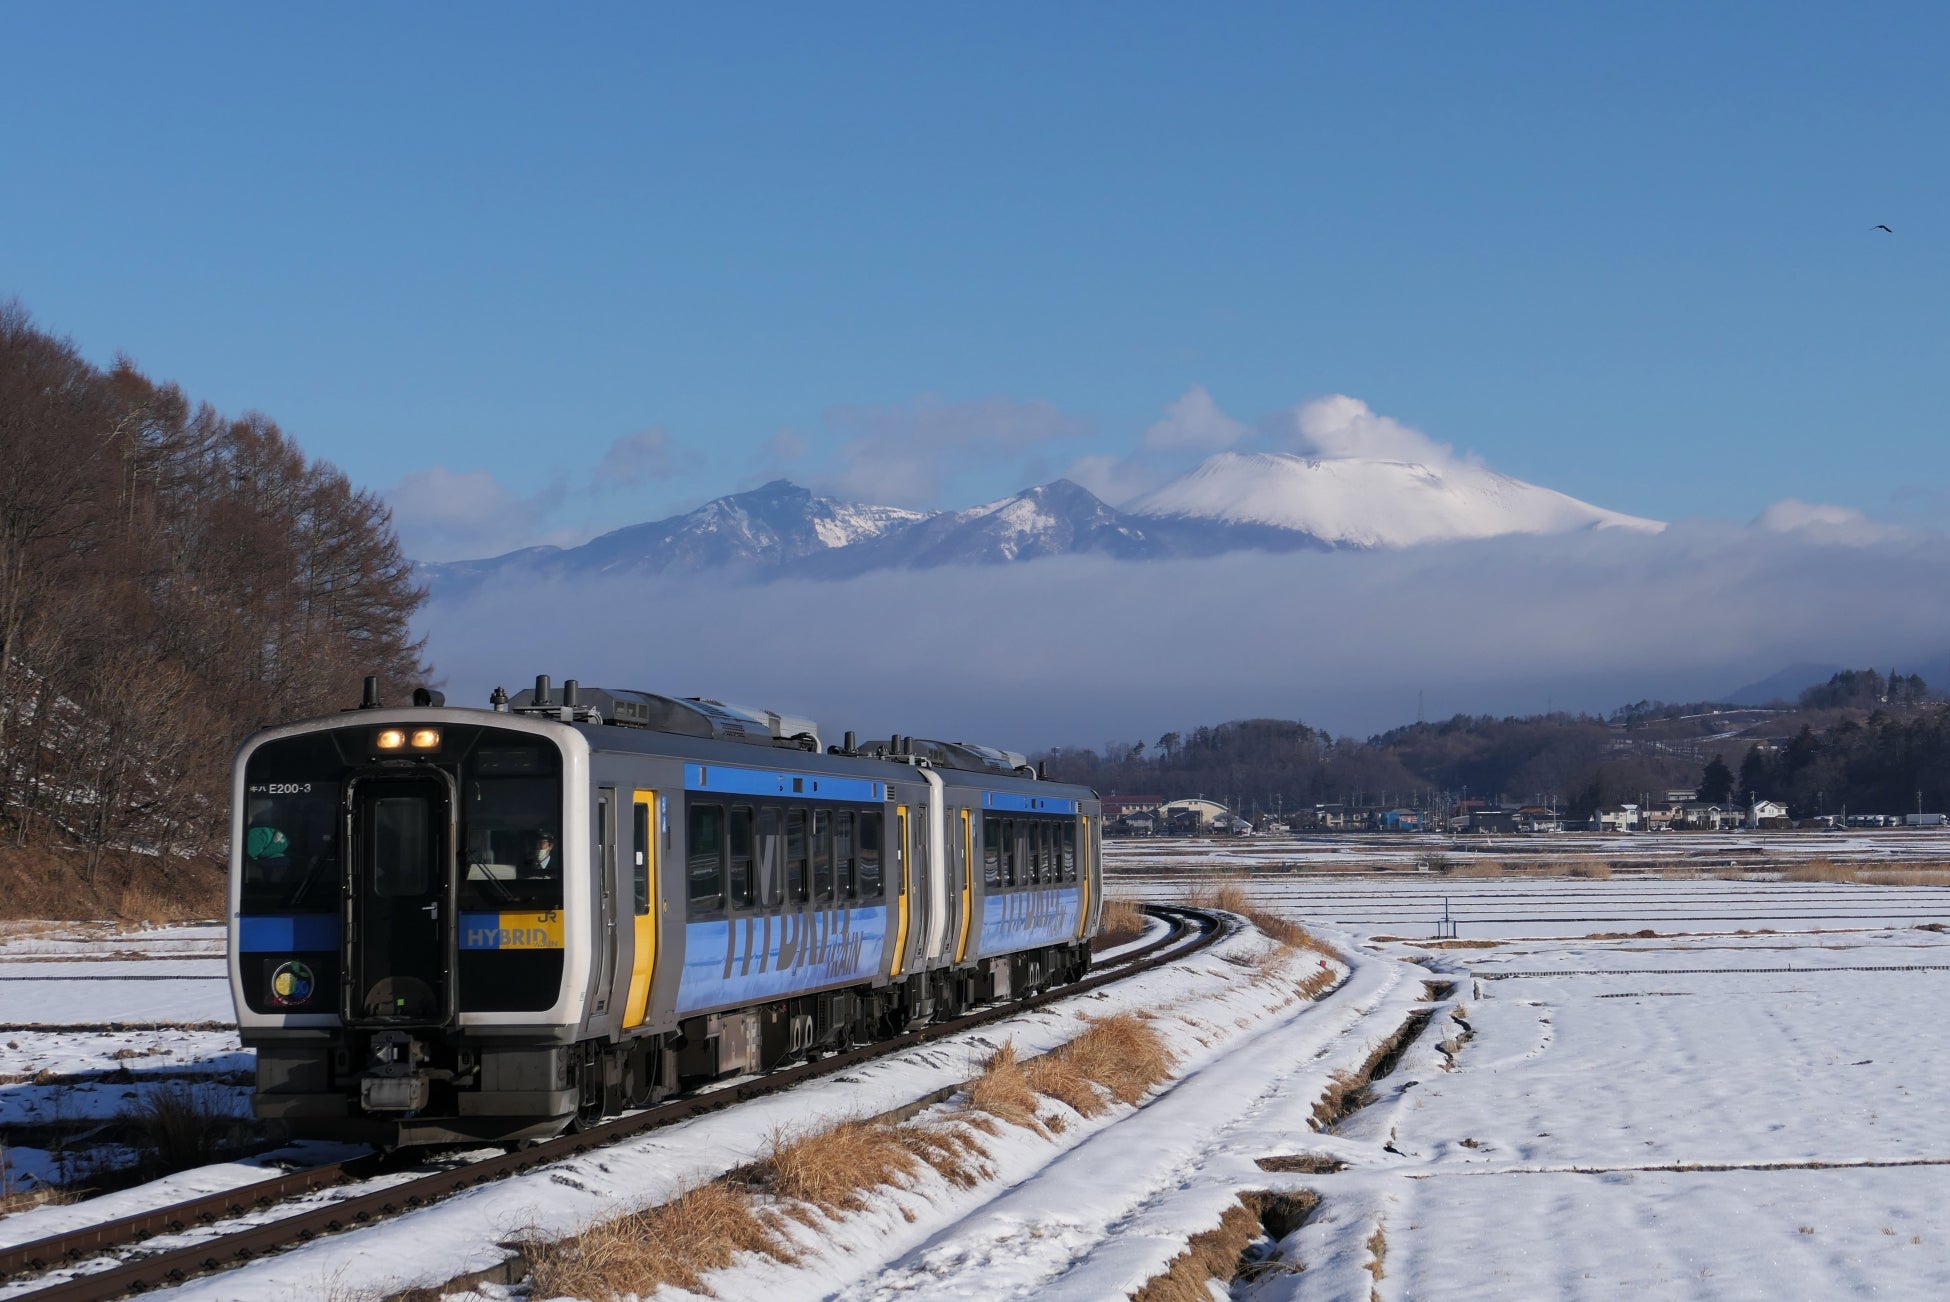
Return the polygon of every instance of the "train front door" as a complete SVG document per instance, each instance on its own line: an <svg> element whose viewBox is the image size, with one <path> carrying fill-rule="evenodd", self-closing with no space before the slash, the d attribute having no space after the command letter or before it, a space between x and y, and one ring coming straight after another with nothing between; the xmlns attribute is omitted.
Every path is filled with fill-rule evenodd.
<svg viewBox="0 0 1950 1302"><path fill-rule="evenodd" d="M345 907L346 981L342 1014L348 1023L371 1025L439 1025L454 1016L453 958L456 899L452 862L454 800L450 782L442 775L363 778L351 785L349 821L351 871Z"/></svg>

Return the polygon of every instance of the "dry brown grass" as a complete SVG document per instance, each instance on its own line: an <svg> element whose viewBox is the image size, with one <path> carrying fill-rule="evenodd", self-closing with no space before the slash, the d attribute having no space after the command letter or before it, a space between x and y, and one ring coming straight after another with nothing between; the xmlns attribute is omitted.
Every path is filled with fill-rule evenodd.
<svg viewBox="0 0 1950 1302"><path fill-rule="evenodd" d="M852 1120L801 1135L776 1135L766 1158L665 1204L587 1227L577 1235L531 1248L535 1295L598 1298L651 1294L664 1285L706 1293L705 1274L731 1265L741 1251L789 1262L797 1258L782 1217L805 1223L867 1209L875 1189L910 1186L929 1167L958 1187L968 1188L990 1175L979 1133L994 1134L997 1119L1048 1134L1058 1118L1038 1118L1044 1095L1061 1100L1088 1117L1107 1110L1111 1098L1134 1104L1170 1074L1174 1059L1160 1034L1141 1016L1120 1014L1096 1020L1071 1042L1024 1064L1008 1042L991 1054L968 1091L966 1111L953 1122L931 1125Z"/></svg>
<svg viewBox="0 0 1950 1302"><path fill-rule="evenodd" d="M743 1251L790 1263L796 1257L783 1237L760 1216L749 1190L722 1180L692 1188L674 1201L590 1226L564 1239L530 1246L533 1294L543 1297L605 1298L633 1294L647 1297L666 1285L705 1293L704 1274L730 1266Z"/></svg>
<svg viewBox="0 0 1950 1302"><path fill-rule="evenodd" d="M1093 952L1100 952L1138 939L1144 931L1146 919L1138 902L1127 899L1112 898L1106 900L1101 916L1100 929L1092 943Z"/></svg>
<svg viewBox="0 0 1950 1302"><path fill-rule="evenodd" d="M1077 1105L1079 1099L1097 1100L1092 1087L1099 1087L1121 1103L1134 1105L1170 1075L1176 1059L1157 1030L1150 1023L1133 1014L1121 1013L1093 1021L1087 1032L1027 1064L1027 1081L1033 1089L1069 1104L1086 1117L1105 1110L1099 1101L1092 1109Z"/></svg>
<svg viewBox="0 0 1950 1302"><path fill-rule="evenodd" d="M1932 865L1897 869L1858 869L1857 880L1863 884L1889 886L1950 886L1950 871L1941 866Z"/></svg>
<svg viewBox="0 0 1950 1302"><path fill-rule="evenodd" d="M4 1144L0 1144L0 1217L41 1206L66 1204L77 1200L77 1195L59 1186L31 1179L16 1181Z"/></svg>
<svg viewBox="0 0 1950 1302"><path fill-rule="evenodd" d="M1204 884L1186 893L1185 902L1189 907L1218 909L1241 915L1256 928L1284 947L1312 950L1330 958L1338 958L1338 954L1328 945L1313 935L1302 925L1256 906L1246 891L1236 884L1229 882L1221 885Z"/></svg>
<svg viewBox="0 0 1950 1302"><path fill-rule="evenodd" d="M109 919L155 922L211 919L223 917L225 881L224 865L215 861L173 861L166 874L153 859L137 855L133 863L124 862L120 852L110 852L94 874L85 870L85 855L78 850L37 846L20 847L10 843L0 844L0 918L78 921Z"/></svg>
<svg viewBox="0 0 1950 1302"><path fill-rule="evenodd" d="M1470 858L1456 861L1449 870L1449 875L1460 877L1470 877L1477 878L1502 876L1507 874L1508 870L1505 864L1499 860L1488 858Z"/></svg>
<svg viewBox="0 0 1950 1302"><path fill-rule="evenodd" d="M171 1081L140 1096L120 1112L119 1119L135 1129L146 1166L166 1174L205 1165L249 1142L253 1129L248 1121L231 1111L232 1103L227 1092L185 1081Z"/></svg>
<svg viewBox="0 0 1950 1302"><path fill-rule="evenodd" d="M900 1137L896 1126L850 1119L834 1126L794 1136L774 1133L771 1153L751 1170L749 1178L776 1197L808 1205L830 1217L865 1209L867 1192L909 1179L919 1171L922 1159Z"/></svg>
<svg viewBox="0 0 1950 1302"><path fill-rule="evenodd" d="M1827 858L1811 858L1791 864L1782 874L1783 880L1798 882L1854 882L1859 880L1860 869L1853 865L1841 864Z"/></svg>
<svg viewBox="0 0 1950 1302"><path fill-rule="evenodd" d="M1608 862L1593 860L1572 861L1563 870L1565 876L1573 878L1607 880L1614 876L1611 866Z"/></svg>
<svg viewBox="0 0 1950 1302"><path fill-rule="evenodd" d="M1211 1280L1232 1281L1247 1245L1262 1232L1259 1220L1243 1203L1235 1203L1222 1214L1219 1226L1191 1237L1185 1250L1172 1259L1164 1273L1152 1278L1131 1296L1133 1302L1211 1302Z"/></svg>
<svg viewBox="0 0 1950 1302"><path fill-rule="evenodd" d="M1341 1069L1332 1076L1314 1106L1312 1114L1318 1130L1325 1130L1352 1109L1352 1102L1367 1088L1367 1081L1355 1071Z"/></svg>
<svg viewBox="0 0 1950 1302"><path fill-rule="evenodd" d="M1336 985L1339 979L1339 972L1328 966L1322 965L1300 978L1295 984L1295 991L1304 999L1313 1000L1318 998Z"/></svg>
<svg viewBox="0 0 1950 1302"><path fill-rule="evenodd" d="M1014 1125L1041 1130L1037 1115L1040 1103L1037 1090L1030 1084L1026 1070L1017 1055L1012 1041L1006 1041L985 1061L982 1074L971 1083L968 1093L968 1107Z"/></svg>
<svg viewBox="0 0 1950 1302"><path fill-rule="evenodd" d="M1385 1277L1385 1263L1387 1244L1384 1227L1378 1224L1366 1244L1370 1257L1366 1267L1376 1284Z"/></svg>
<svg viewBox="0 0 1950 1302"><path fill-rule="evenodd" d="M832 1218L866 1209L875 1189L908 1184L928 1166L959 1187L969 1188L988 1175L987 1153L968 1126L893 1125L871 1120L852 1120L797 1136L776 1135L769 1155L757 1163L690 1190L673 1201L589 1226L559 1241L529 1244L534 1295L597 1298L652 1295L664 1285L710 1294L704 1276L732 1265L743 1252L791 1264L799 1255L785 1229L784 1216L809 1225L821 1214Z"/></svg>
<svg viewBox="0 0 1950 1302"><path fill-rule="evenodd" d="M1237 1281L1249 1281L1280 1273L1299 1273L1299 1264L1275 1260L1250 1260L1247 1248L1263 1236L1277 1242L1298 1228L1321 1202L1317 1195L1304 1191L1292 1194L1253 1191L1242 1194L1239 1202L1225 1210L1217 1227L1191 1237L1185 1250L1172 1259L1164 1272L1145 1283L1132 1297L1132 1302L1211 1302L1213 1280L1225 1285Z"/></svg>

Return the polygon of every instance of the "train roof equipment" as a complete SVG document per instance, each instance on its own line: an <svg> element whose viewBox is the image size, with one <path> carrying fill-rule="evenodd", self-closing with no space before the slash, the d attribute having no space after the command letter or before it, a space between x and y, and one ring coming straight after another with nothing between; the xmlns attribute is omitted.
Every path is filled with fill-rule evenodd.
<svg viewBox="0 0 1950 1302"><path fill-rule="evenodd" d="M632 689L584 688L574 679L565 680L558 696L552 689L548 675L539 675L534 689L525 689L508 698L497 688L496 709L572 722L594 723L637 728L679 735L816 751L821 748L817 724L810 719L769 710L739 706L708 698L675 698Z"/></svg>

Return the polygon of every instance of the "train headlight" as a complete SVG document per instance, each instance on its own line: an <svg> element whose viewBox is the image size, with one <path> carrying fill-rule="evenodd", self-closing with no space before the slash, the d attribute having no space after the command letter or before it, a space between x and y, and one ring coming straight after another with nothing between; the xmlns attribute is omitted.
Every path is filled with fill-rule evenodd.
<svg viewBox="0 0 1950 1302"><path fill-rule="evenodd" d="M418 750L429 750L438 749L441 743L441 731L436 728L423 728L413 730L410 737L411 748Z"/></svg>
<svg viewBox="0 0 1950 1302"><path fill-rule="evenodd" d="M405 731L400 729L384 729L378 733L375 743L378 750L397 750L403 748L407 741L407 735Z"/></svg>

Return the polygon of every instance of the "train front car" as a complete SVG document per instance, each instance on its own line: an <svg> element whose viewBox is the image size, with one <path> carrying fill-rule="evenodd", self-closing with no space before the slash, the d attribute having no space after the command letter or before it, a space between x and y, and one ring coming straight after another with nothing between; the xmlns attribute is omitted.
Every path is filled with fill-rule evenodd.
<svg viewBox="0 0 1950 1302"><path fill-rule="evenodd" d="M259 733L244 742L235 759L230 877L230 975L242 1042L257 1051L256 1115L288 1124L293 1133L361 1140L385 1146L482 1138L506 1140L556 1133L578 1109L574 1046L589 960L583 935L572 924L590 893L587 818L569 816L565 795L588 788L589 747L573 727L512 715L429 707L356 711Z"/></svg>

